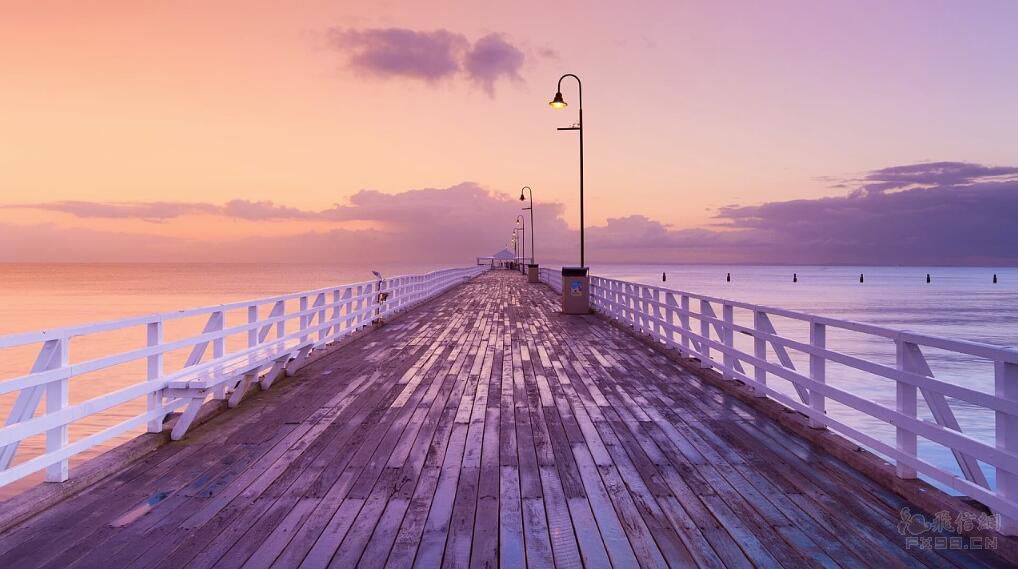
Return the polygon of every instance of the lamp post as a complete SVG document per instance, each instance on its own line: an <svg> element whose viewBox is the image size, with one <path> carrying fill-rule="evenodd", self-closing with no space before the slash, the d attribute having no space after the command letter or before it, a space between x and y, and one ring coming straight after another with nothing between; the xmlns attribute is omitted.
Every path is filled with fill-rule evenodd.
<svg viewBox="0 0 1018 569"><path fill-rule="evenodd" d="M566 314L585 314L590 312L589 293L589 277L585 262L584 217L584 193L583 148L582 95L582 83L577 75L569 73L561 76L558 81L557 90L553 99L549 104L556 109L566 108L567 104L562 96L561 87L563 79L570 77L576 80L578 89L579 115L579 121L576 125L557 129L561 131L579 131L580 171L580 197L579 202L580 224L580 267L562 267L562 311Z"/></svg>
<svg viewBox="0 0 1018 569"><path fill-rule="evenodd" d="M528 186L524 186L521 190L520 201L525 201L524 189L525 190L529 191L530 205L529 207L520 208L524 211L530 210L531 228L531 263L535 263L535 257L534 250L535 246L534 237L534 221L533 202L532 189Z"/></svg>
<svg viewBox="0 0 1018 569"><path fill-rule="evenodd" d="M585 268L584 213L584 184L583 161L583 133L582 110L582 84L579 78L574 74L563 74L558 81L558 85L556 93L549 105L556 109L562 109L569 105L564 101L561 91L561 81L567 77L571 77L575 79L578 86L579 120L576 126L558 128L559 131L570 131L574 130L579 131L579 143L580 197L579 201L580 219L580 268Z"/></svg>
<svg viewBox="0 0 1018 569"><path fill-rule="evenodd" d="M521 273L525 272L524 266L526 263L526 231L525 220L522 215L517 215L516 223L520 224L521 238L521 245L520 252L522 261L521 264Z"/></svg>
<svg viewBox="0 0 1018 569"><path fill-rule="evenodd" d="M531 253L530 262L526 268L526 272L528 279L528 283L540 283L539 268L535 258L535 241L534 234L535 228L533 199L532 188L525 186L521 190L520 201L526 201L525 191L529 193L530 203L529 207L520 208L524 211L530 210L531 230L530 236L531 238Z"/></svg>
<svg viewBox="0 0 1018 569"><path fill-rule="evenodd" d="M517 230L514 226L512 241L514 253L514 262L517 263L519 262L518 241Z"/></svg>

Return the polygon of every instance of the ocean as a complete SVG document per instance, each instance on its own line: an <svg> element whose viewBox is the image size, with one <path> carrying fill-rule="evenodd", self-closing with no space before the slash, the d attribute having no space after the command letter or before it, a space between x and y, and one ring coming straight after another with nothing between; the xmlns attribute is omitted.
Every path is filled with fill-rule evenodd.
<svg viewBox="0 0 1018 569"><path fill-rule="evenodd" d="M649 265L605 264L591 266L591 274L652 284L680 290L937 335L1001 345L1018 345L1018 268L771 266L741 265ZM371 279L371 269L392 276L441 268L434 265L409 263L401 265L81 264L0 264L0 336L23 332L242 300ZM937 378L992 394L993 370L983 361L931 350L926 355ZM827 382L894 408L894 386L891 382L831 364ZM828 333L828 348L894 366L894 342L860 335ZM136 382L138 369L125 369L76 377L71 383L71 403L76 403ZM948 399L965 433L993 442L993 414L963 402ZM137 414L145 402L123 405L71 425L71 442ZM119 349L140 347L143 338L105 336L98 345L72 344L71 362L81 361ZM887 441L893 441L892 427L831 402L828 412ZM0 381L28 373L35 351L0 350ZM921 441L920 457L948 468L955 468L952 453L937 445ZM44 443L41 435L23 443L14 462L20 462L40 453ZM124 434L72 460L73 466L136 435L140 431ZM778 332L797 339L807 338L805 327L775 319ZM41 479L34 477L0 488L0 499L13 495ZM6 419L16 394L0 395L0 418ZM782 379L771 376L770 383L791 394L793 390ZM751 352L751 338L738 338L739 346ZM804 357L792 355L798 369L806 369ZM993 469L983 468L992 482Z"/></svg>

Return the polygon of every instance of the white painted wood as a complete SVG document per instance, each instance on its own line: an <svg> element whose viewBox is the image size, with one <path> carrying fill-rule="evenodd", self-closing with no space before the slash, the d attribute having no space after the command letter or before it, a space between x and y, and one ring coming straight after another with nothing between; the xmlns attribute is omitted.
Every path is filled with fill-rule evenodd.
<svg viewBox="0 0 1018 569"><path fill-rule="evenodd" d="M17 397L0 435L0 486L45 468L47 480L60 481L68 477L67 459L141 424L151 431L160 431L166 414L187 406L171 437L182 438L208 395L224 398L233 390L232 403L237 404L255 380L267 389L281 374L298 370L315 346L323 346L367 323L373 309L374 282L364 282L248 301L0 337L0 348L39 345L39 354L30 372L24 376L0 379L0 394L17 392ZM461 269L448 269L410 277L397 277L387 314L411 307L485 271L486 266ZM145 380L71 406L68 401L69 382L75 376L141 360L146 364ZM68 338L145 326L146 346L71 364L67 355ZM68 444L68 427L76 421L138 398L146 399L145 412L115 426ZM166 321L205 318L202 333L167 342L163 336ZM10 467L21 440L42 434L46 436L46 453ZM190 349L184 368L170 372L165 369L165 354L179 349ZM246 334L248 348L227 354L226 338ZM230 310L247 312L247 323L227 327L224 315ZM285 325L293 319L304 324L288 335ZM287 304L302 299L306 301L298 310L287 312ZM46 413L35 416L45 394ZM260 307L272 305L270 312L262 318ZM259 381L259 369L270 369ZM313 305L307 307L307 299L315 298ZM342 317L352 320L344 327Z"/></svg>
<svg viewBox="0 0 1018 569"><path fill-rule="evenodd" d="M304 332L309 326L310 317L306 313L308 309L308 299L307 295L302 295L299 299L299 303L301 314L299 321L299 326L301 331ZM300 338L301 343L307 342L307 335L302 334Z"/></svg>
<svg viewBox="0 0 1018 569"><path fill-rule="evenodd" d="M852 439L890 457L902 477L913 477L920 473L987 504L1000 513L1018 514L1018 428L1014 422L1018 416L1018 396L1002 397L1003 390L993 395L936 379L920 350L923 345L987 360L994 364L998 379L1018 364L1018 349L936 337L690 293L642 284L635 288L622 281L591 276L592 304L598 311L638 329L662 328L661 342L698 357L704 367L716 367L723 374L752 384L762 396L769 396L808 416L812 426L832 428ZM894 382L897 401L893 409L827 384L828 362L840 364ZM827 346L827 329L836 329L894 340L899 347L895 367L837 352ZM989 444L963 433L950 406L949 397L993 411L998 419L997 443ZM896 427L896 441L890 445L826 415L827 398ZM916 453L919 436L952 449L962 475L919 459ZM809 343L778 335L769 317L778 316L803 324L810 335ZM753 327L737 324L726 314L719 320L710 307L715 301L726 308L753 310ZM1011 484L1008 495L1002 487L991 491L978 464L982 462L997 468L999 481ZM754 337L752 354L744 353L729 342L728 332L746 333ZM768 374L791 383L799 397L799 402L768 385ZM800 351L809 358L809 376L797 371L788 350ZM918 419L918 393L922 393L936 422ZM752 379L738 367L740 361L755 366ZM714 350L721 352L721 364L704 356ZM779 363L767 361L767 345L770 344ZM700 313L690 310L690 298L700 301ZM700 321L699 333L693 332L688 319ZM551 269L542 279L553 287ZM675 294L682 300L676 307ZM710 336L712 327L718 338Z"/></svg>
<svg viewBox="0 0 1018 569"><path fill-rule="evenodd" d="M722 311L724 323L720 335L725 346L728 350L724 352L723 359L724 364L723 377L730 380L734 379L733 371L738 363L735 357L733 323L734 325L734 307L729 303L722 304Z"/></svg>
<svg viewBox="0 0 1018 569"><path fill-rule="evenodd" d="M782 344L771 342L771 346L782 366L792 370L796 369L793 361L785 348ZM762 331L773 337L778 335L766 312L762 313L758 330ZM809 405L810 399L809 391L800 385L793 384L800 399L804 404Z"/></svg>
<svg viewBox="0 0 1018 569"><path fill-rule="evenodd" d="M155 416L146 413L138 416L133 417L106 429L80 439L63 447L60 451L52 454L48 453L38 456L4 470L0 470L0 487L25 477L56 463L67 459L119 435L145 424ZM184 405L186 400L179 400L167 402L166 407L167 413L175 411Z"/></svg>
<svg viewBox="0 0 1018 569"><path fill-rule="evenodd" d="M63 379L46 384L46 414L51 415L61 412L69 406L69 379ZM68 423L54 425L46 431L46 454L52 454L58 452L68 444ZM65 459L47 466L45 476L45 482L62 482L68 479L69 473L69 461ZM69 343L67 339L57 340L55 352L51 357L51 364L60 367L67 367L69 360Z"/></svg>
<svg viewBox="0 0 1018 569"><path fill-rule="evenodd" d="M699 316L700 328L700 335L706 342L701 342L700 349L697 350L700 360L700 364L701 368L708 368L712 367L711 357L710 336L710 324L706 317L714 314L708 301L700 299L700 312Z"/></svg>
<svg viewBox="0 0 1018 569"><path fill-rule="evenodd" d="M204 402L204 397L193 397L188 400L187 405L184 411L178 418L171 432L171 439L175 441L181 440L195 419L200 408Z"/></svg>
<svg viewBox="0 0 1018 569"><path fill-rule="evenodd" d="M898 381L896 385L896 411L913 419L917 416L917 387ZM909 456L917 456L917 434L903 425L896 425L896 446L899 451ZM899 340L896 344L896 359L898 368L907 371L909 346L907 342ZM896 473L900 478L909 479L916 478L917 474L916 469L898 460L896 467Z"/></svg>
<svg viewBox="0 0 1018 569"><path fill-rule="evenodd" d="M290 359L290 355L289 353L284 356L279 357L274 360L270 369L262 378L260 382L260 386L262 390L266 390L270 388L273 382L285 374L285 368L287 363Z"/></svg>
<svg viewBox="0 0 1018 569"><path fill-rule="evenodd" d="M151 382L159 380L163 374L163 351L147 356L147 370L146 379ZM147 347L158 348L163 341L163 322L158 320L147 324ZM157 391L150 393L147 397L147 410L150 414L155 413L163 407L162 394ZM158 433L162 431L163 416L159 416L147 423L147 432L152 433Z"/></svg>
<svg viewBox="0 0 1018 569"><path fill-rule="evenodd" d="M819 356L811 354L809 360L809 373L812 380L819 383L826 383L826 360ZM810 325L810 345L822 348L826 346L826 325L813 321ZM826 415L826 400L822 393L814 391L809 391L809 405L816 411L817 415ZM826 429L826 422L812 418L808 421L810 427L818 429Z"/></svg>
<svg viewBox="0 0 1018 569"><path fill-rule="evenodd" d="M31 420L35 414L47 385L33 386L20 392L8 416L5 428ZM47 340L42 346L32 367L32 372L37 373L67 367L60 365L66 353L64 346L67 339L61 338ZM0 471L8 468L12 461L21 439L13 439L5 443L0 441ZM64 377L59 377L53 381L63 382L68 380Z"/></svg>
<svg viewBox="0 0 1018 569"><path fill-rule="evenodd" d="M760 360L767 361L767 342L761 335L763 328L763 320L766 319L766 313L755 309L754 313L754 328L752 334L754 338L754 356ZM766 369L758 365L754 365L754 394L759 397L766 397L766 393L765 389L767 382L767 374Z"/></svg>
<svg viewBox="0 0 1018 569"><path fill-rule="evenodd" d="M922 395L937 423L946 428L961 432L962 430L944 395L925 387L920 387L919 391ZM920 347L912 343L908 342L903 344L904 371L925 376L932 377L933 373ZM988 482L977 461L957 448L951 448L952 452L965 478L986 488L990 487Z"/></svg>
<svg viewBox="0 0 1018 569"><path fill-rule="evenodd" d="M212 313L216 323L215 328L211 331L216 332L220 332L212 342L213 348L213 360L221 360L225 354L225 337L222 333L225 326L225 314L220 311ZM215 389L213 397L218 400L222 400L226 398L226 385L220 385Z"/></svg>
<svg viewBox="0 0 1018 569"><path fill-rule="evenodd" d="M1007 362L996 362L994 371L995 379L995 393L997 397L1018 402L1018 364ZM995 425L996 445L1000 450L1011 453L1018 453L1018 416L997 412L995 416ZM997 493L1005 503L1018 503L1018 470L999 467L996 468ZM1018 535L1018 514L1004 512L999 529L1004 535L1013 536Z"/></svg>
<svg viewBox="0 0 1018 569"><path fill-rule="evenodd" d="M826 416L829 427L860 444L885 455L894 460L909 466L963 495L967 495L986 504L999 509L1001 513L1018 518L1018 503L1014 500L1002 500L998 494L987 490L939 467L908 454L900 452L897 448L849 425ZM815 413L812 408L770 387L767 387L768 396L809 417ZM789 370L776 365L775 370Z"/></svg>
<svg viewBox="0 0 1018 569"><path fill-rule="evenodd" d="M231 394L228 400L228 405L231 409L237 407L244 397L247 391L254 380L257 377L259 369L255 369L244 373L242 378L238 385Z"/></svg>

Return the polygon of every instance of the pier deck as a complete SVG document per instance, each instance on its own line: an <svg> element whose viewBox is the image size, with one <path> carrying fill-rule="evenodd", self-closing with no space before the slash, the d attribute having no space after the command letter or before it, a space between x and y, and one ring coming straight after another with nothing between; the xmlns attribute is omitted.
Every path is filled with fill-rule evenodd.
<svg viewBox="0 0 1018 569"><path fill-rule="evenodd" d="M490 272L313 361L289 379L261 393L91 487L0 535L0 568L173 567L531 567L953 567L1004 566L988 552L911 550L897 528L906 501L598 317L569 317L557 313L557 298L543 285L527 285L519 274Z"/></svg>

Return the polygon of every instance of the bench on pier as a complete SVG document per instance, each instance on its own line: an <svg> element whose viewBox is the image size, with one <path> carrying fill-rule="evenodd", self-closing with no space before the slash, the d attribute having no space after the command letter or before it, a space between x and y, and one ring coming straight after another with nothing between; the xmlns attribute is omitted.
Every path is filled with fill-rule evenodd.
<svg viewBox="0 0 1018 569"><path fill-rule="evenodd" d="M239 354L234 357L227 356L215 365L197 372L191 376L169 381L163 395L169 399L188 399L187 405L171 431L171 440L181 440L196 418L201 407L210 393L216 399L226 399L230 408L236 407L241 402L253 383L257 382L262 390L266 390L281 376L294 374L303 364L313 349L324 347L326 342L316 342L306 339L289 345L275 343L264 348Z"/></svg>

